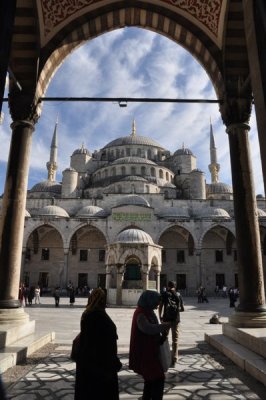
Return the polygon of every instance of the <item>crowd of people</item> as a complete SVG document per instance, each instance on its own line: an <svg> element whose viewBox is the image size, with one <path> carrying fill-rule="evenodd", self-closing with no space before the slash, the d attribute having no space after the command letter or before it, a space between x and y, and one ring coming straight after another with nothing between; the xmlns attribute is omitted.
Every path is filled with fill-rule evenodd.
<svg viewBox="0 0 266 400"><path fill-rule="evenodd" d="M180 319L180 312L184 311L184 303L181 295L176 289L174 282L170 281L160 294L154 290L144 290L139 299L132 320L129 354L129 368L143 377L144 382L142 400L163 400L165 373L169 367L174 367L178 359L178 343ZM99 288L91 290L87 288L88 302L81 318L77 355L75 359L76 365L75 400L87 400L89 392L91 398L115 400L119 399L118 373L122 365L117 354L117 333L116 326L106 312L106 290ZM40 304L41 289L39 285L29 288L21 284L19 290L19 299L22 305ZM167 367L162 360L162 346L167 341L170 331L172 340L171 359ZM222 289L223 297L229 297L230 307L234 307L239 295L238 289L231 287L228 291L225 285ZM70 280L66 289L69 303L72 308L75 302L75 297L78 292ZM208 302L205 288L201 285L197 291L198 303ZM58 285L53 292L55 306L59 308L61 291ZM158 319L155 312L158 308ZM214 291L216 296L217 286Z"/></svg>

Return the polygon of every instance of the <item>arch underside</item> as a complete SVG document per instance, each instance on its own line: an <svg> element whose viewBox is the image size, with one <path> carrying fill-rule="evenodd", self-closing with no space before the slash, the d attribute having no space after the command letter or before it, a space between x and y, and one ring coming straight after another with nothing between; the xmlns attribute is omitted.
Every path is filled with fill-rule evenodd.
<svg viewBox="0 0 266 400"><path fill-rule="evenodd" d="M35 102L44 95L50 81L57 69L71 52L79 46L92 39L106 32L127 27L138 27L154 31L167 37L183 47L201 64L210 78L219 99L223 99L225 92L231 91L235 95L241 84L250 95L250 88L248 84L249 71L244 31L242 4L241 0L233 1L219 0L219 6L219 25L215 36L206 25L208 18L200 8L201 2L197 1L194 6L195 10L188 9L189 2L185 1L178 2L169 0L161 1L129 1L125 2L117 1L110 2L102 1L93 1L89 2L90 7L85 7L78 10L70 18L66 17L63 23L55 25L47 37L45 44L41 48L42 32L51 28L51 20L48 27L48 19L39 19L39 29L34 28L34 15L37 11L32 1L28 1L31 18L25 19L25 11L18 14L12 48L10 65L17 79L30 95L35 95ZM11 89L10 104L17 93L11 81ZM25 27L25 35L21 36L21 26L24 22L29 25ZM217 19L217 10L212 10ZM205 25L201 19L205 18Z"/></svg>

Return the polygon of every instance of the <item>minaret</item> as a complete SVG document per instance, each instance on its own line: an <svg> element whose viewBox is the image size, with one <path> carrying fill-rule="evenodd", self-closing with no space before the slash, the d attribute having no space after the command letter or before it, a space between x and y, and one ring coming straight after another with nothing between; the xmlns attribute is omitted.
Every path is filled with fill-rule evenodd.
<svg viewBox="0 0 266 400"><path fill-rule="evenodd" d="M218 173L220 169L220 164L217 163L217 155L214 138L212 124L210 119L210 161L211 161L208 167L211 174L211 181L212 183L216 183L219 182L219 178Z"/></svg>
<svg viewBox="0 0 266 400"><path fill-rule="evenodd" d="M57 163L57 131L58 119L57 119L54 130L54 132L51 144L50 151L50 159L48 163L46 164L48 172L48 180L54 182L56 177Z"/></svg>
<svg viewBox="0 0 266 400"><path fill-rule="evenodd" d="M132 124L132 129L131 136L135 137L136 135L136 123L134 118Z"/></svg>

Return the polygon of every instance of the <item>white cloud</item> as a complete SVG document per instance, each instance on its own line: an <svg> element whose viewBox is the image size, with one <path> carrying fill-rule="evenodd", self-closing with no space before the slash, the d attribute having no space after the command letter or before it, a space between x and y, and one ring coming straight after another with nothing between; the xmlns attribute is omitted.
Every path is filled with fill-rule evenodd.
<svg viewBox="0 0 266 400"><path fill-rule="evenodd" d="M128 103L127 108L120 108L116 103L56 102L44 104L43 111L34 133L31 160L30 186L38 180L47 178L46 162L49 158L49 150L57 114L59 113L58 135L59 139L58 159L59 169L57 176L61 180L60 174L69 164L71 153L83 143L92 151L98 149L117 137L129 135L131 128L132 119L136 118L138 134L151 137L173 152L183 144L191 149L197 157L198 167L206 173L207 182L211 179L208 170L209 158L209 121L211 116L213 125L219 163L221 163L220 180L231 184L231 176L228 138L221 120L217 104ZM186 51L172 41L148 31L135 28L127 28L105 34L89 42L72 53L57 71L48 88L47 95L52 96L122 97L215 98L215 92L205 71ZM258 144L254 114L251 121L252 128L250 138L253 164L256 175L256 193L263 193L263 187ZM8 117L0 128L0 138L3 144L0 151L0 161L6 161L8 152L10 131Z"/></svg>

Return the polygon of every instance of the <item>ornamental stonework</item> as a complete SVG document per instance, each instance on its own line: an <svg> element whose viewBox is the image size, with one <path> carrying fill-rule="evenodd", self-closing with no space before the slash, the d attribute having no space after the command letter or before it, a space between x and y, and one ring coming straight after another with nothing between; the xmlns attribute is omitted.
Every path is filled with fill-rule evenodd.
<svg viewBox="0 0 266 400"><path fill-rule="evenodd" d="M221 13L223 0L161 0L162 2L167 3L191 15L208 29L211 33L217 37L218 35L219 22ZM93 4L102 2L104 0L42 0L41 6L44 30L44 35L47 36L59 25L67 19L83 9Z"/></svg>
<svg viewBox="0 0 266 400"><path fill-rule="evenodd" d="M161 0L167 3L171 4L185 11L189 14L195 18L200 22L210 31L216 36L218 35L219 22L222 9L223 0Z"/></svg>

